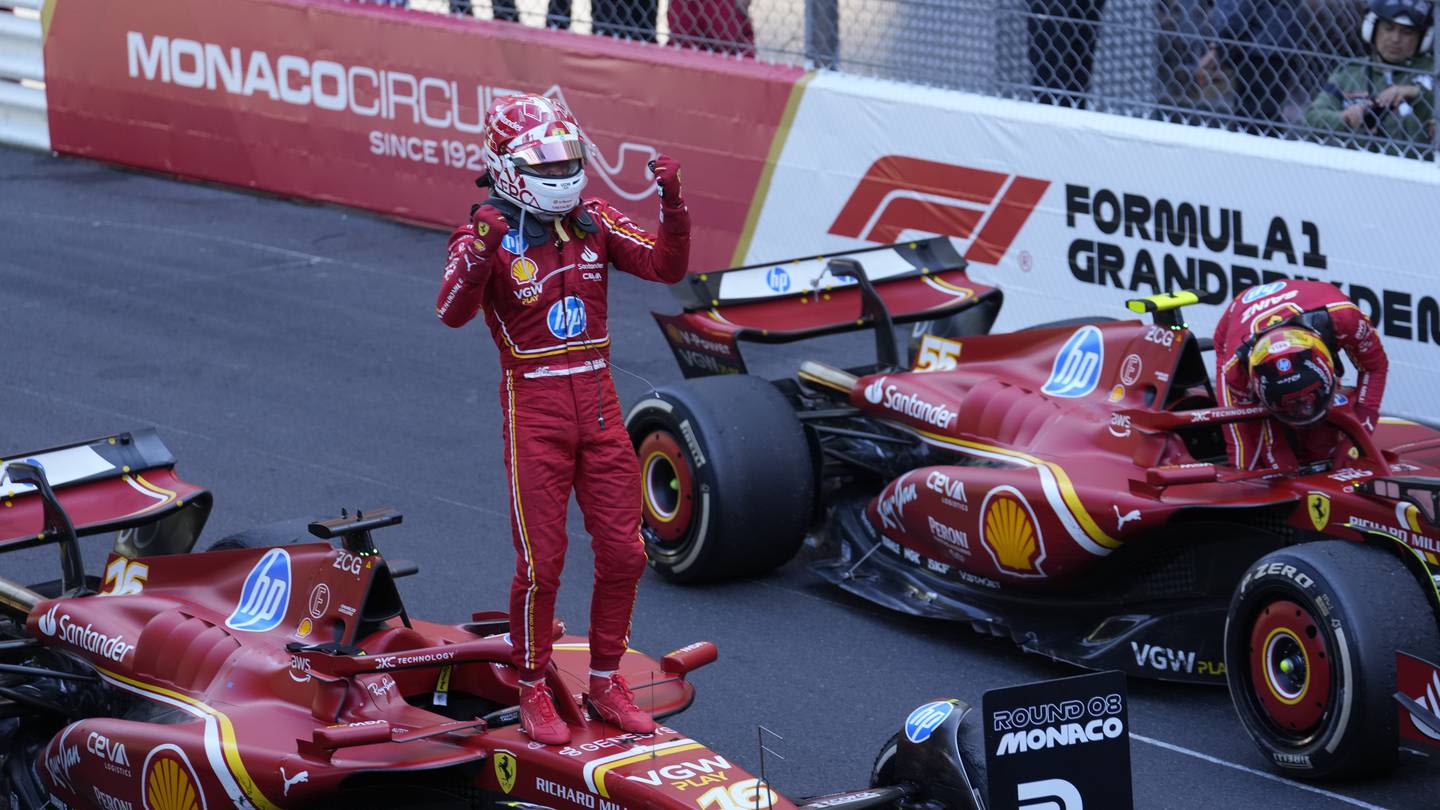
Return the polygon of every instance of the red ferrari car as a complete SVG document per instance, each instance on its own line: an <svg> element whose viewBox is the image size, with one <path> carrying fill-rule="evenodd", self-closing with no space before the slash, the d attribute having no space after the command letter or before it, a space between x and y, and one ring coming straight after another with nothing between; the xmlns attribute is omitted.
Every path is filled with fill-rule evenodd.
<svg viewBox="0 0 1440 810"><path fill-rule="evenodd" d="M624 674L661 725L652 735L633 736L588 715L583 694L588 668L588 642L555 626L555 658L546 676L574 739L565 747L535 744L520 730L506 614L480 613L458 627L422 621L407 613L395 580L417 570L378 553L371 533L401 521L399 513L381 510L310 523L306 539L282 524L222 539L200 554L191 551L211 509L211 494L177 477L173 458L152 430L8 457L0 476L0 552L53 543L60 551L62 575L58 581L23 585L0 577L0 800L21 809L61 806L97 810L316 807L524 808L546 810L898 807L903 801L957 808L981 808L979 770L967 766L958 742L970 709L958 701L938 701L919 708L910 732L885 745L868 789L791 801L765 780L668 724L695 699L686 673L717 658L714 644L698 642L654 660L637 653L625 658ZM100 577L86 574L78 548L84 538L114 532L116 542Z"/></svg>
<svg viewBox="0 0 1440 810"><path fill-rule="evenodd" d="M949 240L936 239L698 275L679 288L684 313L656 316L687 381L658 389L631 409L627 423L641 462L649 557L659 574L684 582L759 574L785 562L808 544L814 572L845 590L901 612L964 621L982 632L1011 637L1026 650L1091 668L1171 680L1228 684L1245 727L1277 769L1310 777L1380 770L1394 762L1399 732L1427 740L1416 724L1436 723L1440 676L1425 668L1405 677L1408 710L1396 711L1397 649L1439 661L1440 432L1409 420L1384 418L1373 436L1361 428L1342 394L1327 417L1340 438L1333 459L1286 473L1241 471L1227 466L1222 425L1267 417L1263 408L1218 408L1209 372L1208 343L1186 328L1179 307L1199 300L1193 293L1155 295L1129 302L1148 321L1087 317L991 335L1002 291L973 280ZM832 364L810 359L791 378L769 381L747 375L739 341L778 343L873 327L877 358ZM896 337L896 324L915 324L907 364Z"/></svg>

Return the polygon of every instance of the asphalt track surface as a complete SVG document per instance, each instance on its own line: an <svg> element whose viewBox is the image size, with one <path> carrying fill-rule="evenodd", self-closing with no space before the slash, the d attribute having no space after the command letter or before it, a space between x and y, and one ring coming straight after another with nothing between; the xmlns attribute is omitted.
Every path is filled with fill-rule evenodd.
<svg viewBox="0 0 1440 810"><path fill-rule="evenodd" d="M482 325L448 330L432 314L445 251L443 234L355 213L131 173L92 163L0 148L0 456L154 424L177 458L182 477L213 489L217 502L201 544L261 523L390 504L405 512L405 523L376 537L388 556L419 561L421 573L399 583L412 615L461 622L474 610L503 609L513 564L501 454L496 353ZM702 638L717 642L721 660L691 676L700 693L694 707L669 722L755 771L757 724L782 734L783 763L769 759L768 777L795 798L864 784L875 753L915 705L949 695L978 704L985 689L1077 673L956 625L899 616L833 590L793 562L767 577L708 587L676 587L647 572L640 589L632 645L656 655ZM1440 805L1440 766L1415 754L1385 780L1307 786L1273 776L1238 724L1224 690L1130 681L1133 781L1137 808L1420 808ZM649 310L677 311L667 290L615 273L611 282L611 327L616 365L660 384L680 377ZM572 506L569 555L557 611L575 632L586 628L592 559L578 513ZM868 354L866 337L848 336L800 346L748 351L761 374L791 375L802 358ZM53 550L34 550L0 559L0 572L23 582L56 577ZM626 406L648 391L648 385L621 373L616 383ZM104 561L103 541L86 552L91 572Z"/></svg>

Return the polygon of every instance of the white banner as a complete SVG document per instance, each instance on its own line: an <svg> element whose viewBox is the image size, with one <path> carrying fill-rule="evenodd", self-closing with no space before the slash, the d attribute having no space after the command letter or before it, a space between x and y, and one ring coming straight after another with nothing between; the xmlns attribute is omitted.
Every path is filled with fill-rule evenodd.
<svg viewBox="0 0 1440 810"><path fill-rule="evenodd" d="M1246 287L1280 278L1303 277L1336 283L1370 316L1384 337L1392 368L1385 411L1418 418L1440 418L1440 379L1426 371L1440 366L1440 284L1435 273L1440 243L1440 168L1433 164L1319 146L821 73L807 87L774 173L745 258L749 262L937 234L951 235L962 246L976 280L1001 286L1007 298L996 330L1082 315L1128 316L1123 300L1175 288L1195 289L1206 303L1185 313L1196 333L1208 335L1226 302Z"/></svg>

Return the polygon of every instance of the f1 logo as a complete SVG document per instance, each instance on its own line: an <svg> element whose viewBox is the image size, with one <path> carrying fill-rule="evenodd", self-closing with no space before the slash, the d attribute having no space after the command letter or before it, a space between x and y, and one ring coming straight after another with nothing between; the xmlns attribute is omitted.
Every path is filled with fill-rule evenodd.
<svg viewBox="0 0 1440 810"><path fill-rule="evenodd" d="M1084 805L1078 789L1071 783L1062 779L1048 779L1017 784L1017 807L1023 810L1083 810Z"/></svg>
<svg viewBox="0 0 1440 810"><path fill-rule="evenodd" d="M898 241L905 230L914 230L965 239L974 237L964 257L967 261L992 265L998 264L1049 186L1049 181L890 154L873 162L828 231L833 234L885 243Z"/></svg>

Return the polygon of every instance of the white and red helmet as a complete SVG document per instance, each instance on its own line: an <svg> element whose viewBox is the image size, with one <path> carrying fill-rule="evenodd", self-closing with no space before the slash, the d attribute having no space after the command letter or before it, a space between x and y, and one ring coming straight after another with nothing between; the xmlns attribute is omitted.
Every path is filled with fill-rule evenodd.
<svg viewBox="0 0 1440 810"><path fill-rule="evenodd" d="M497 97L487 114L486 137L483 154L493 189L500 196L537 215L551 217L567 213L578 206L586 183L584 164L592 147L571 112L558 100L532 94Z"/></svg>

